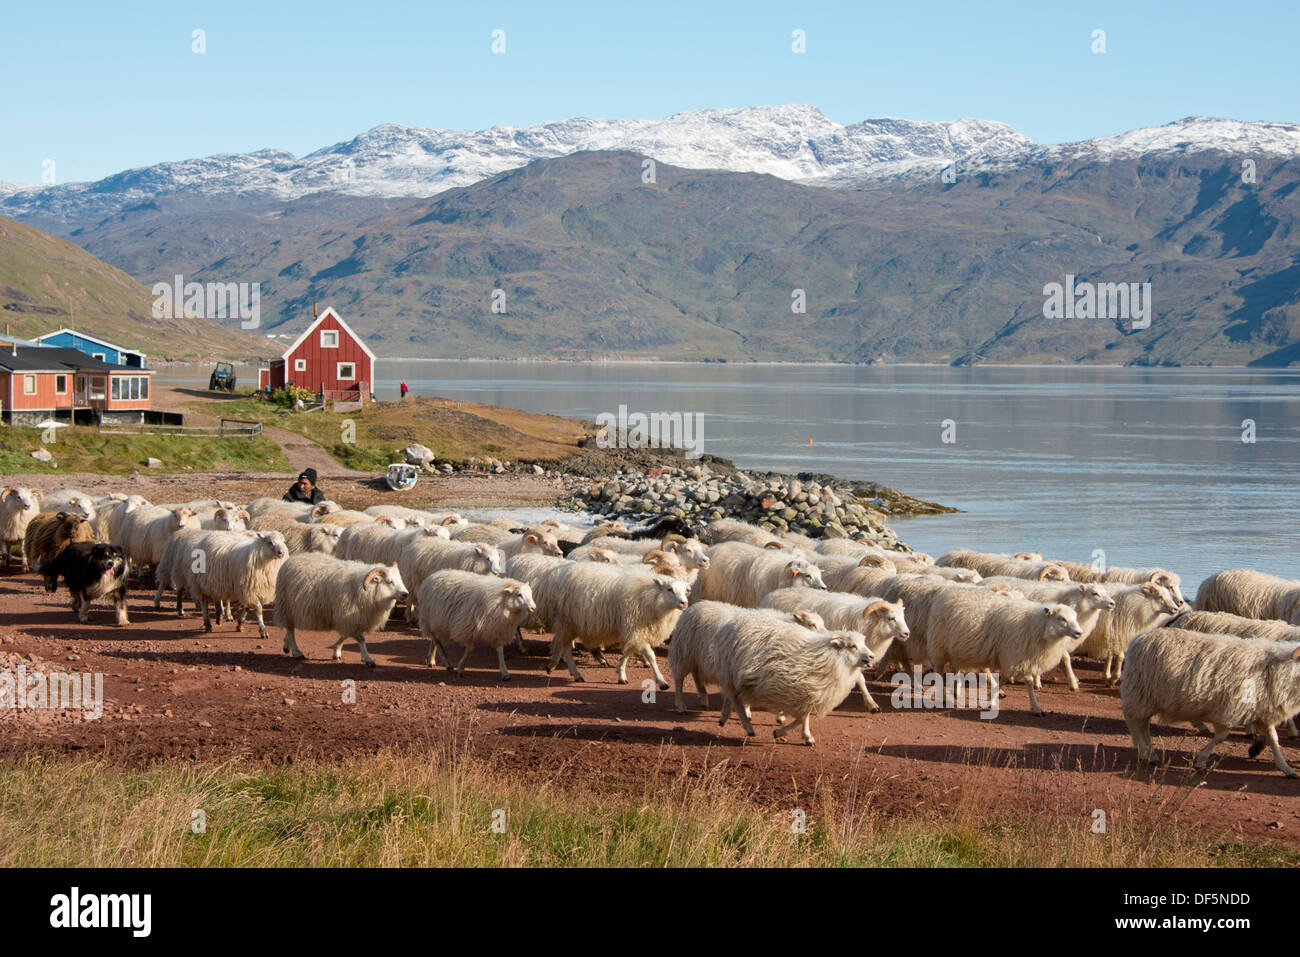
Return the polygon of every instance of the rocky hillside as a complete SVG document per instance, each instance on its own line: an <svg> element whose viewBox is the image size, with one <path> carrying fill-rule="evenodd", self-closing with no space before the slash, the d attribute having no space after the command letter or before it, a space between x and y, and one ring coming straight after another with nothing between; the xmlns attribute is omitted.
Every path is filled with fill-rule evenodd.
<svg viewBox="0 0 1300 957"><path fill-rule="evenodd" d="M152 292L123 272L99 260L72 243L47 234L30 226L0 217L0 319L5 330L18 337L29 338L69 325L145 352L152 360L169 358L254 357L271 353L264 338L203 319L160 320L152 317Z"/></svg>

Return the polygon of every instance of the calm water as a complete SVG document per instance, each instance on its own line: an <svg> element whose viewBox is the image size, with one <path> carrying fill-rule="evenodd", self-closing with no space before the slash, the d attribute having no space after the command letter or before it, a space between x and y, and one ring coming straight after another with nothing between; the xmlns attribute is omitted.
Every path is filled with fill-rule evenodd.
<svg viewBox="0 0 1300 957"><path fill-rule="evenodd" d="M1242 565L1300 578L1293 515L1300 498L1300 371L1102 369L1069 367L997 368L706 365L667 363L611 364L381 361L377 383L379 398L395 398L401 379L417 394L434 394L588 419L627 404L629 411L701 413L704 452L732 459L745 468L827 472L850 479L869 479L964 510L961 514L901 520L896 530L912 546L935 554L958 545L993 551L1040 550L1052 556L1091 561L1094 549L1104 549L1108 564L1165 564L1179 571L1191 587L1212 570ZM1242 420L1256 421L1255 443L1242 442ZM955 443L943 443L943 421L955 422Z"/></svg>

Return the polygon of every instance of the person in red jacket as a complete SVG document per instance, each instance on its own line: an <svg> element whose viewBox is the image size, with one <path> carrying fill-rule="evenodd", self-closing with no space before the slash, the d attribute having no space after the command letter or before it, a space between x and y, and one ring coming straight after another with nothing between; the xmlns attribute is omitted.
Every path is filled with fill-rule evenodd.
<svg viewBox="0 0 1300 957"><path fill-rule="evenodd" d="M404 401L409 390L406 382L402 381L400 385L400 389L401 397Z"/></svg>

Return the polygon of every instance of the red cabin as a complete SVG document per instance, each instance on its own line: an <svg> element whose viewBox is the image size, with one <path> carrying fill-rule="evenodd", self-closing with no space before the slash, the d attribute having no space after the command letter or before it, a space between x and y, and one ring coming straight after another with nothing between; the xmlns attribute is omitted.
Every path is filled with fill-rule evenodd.
<svg viewBox="0 0 1300 957"><path fill-rule="evenodd" d="M365 401L372 390L376 356L331 307L326 307L298 339L277 359L271 361L267 382L272 390L283 388L288 383L323 394L326 398L354 398Z"/></svg>

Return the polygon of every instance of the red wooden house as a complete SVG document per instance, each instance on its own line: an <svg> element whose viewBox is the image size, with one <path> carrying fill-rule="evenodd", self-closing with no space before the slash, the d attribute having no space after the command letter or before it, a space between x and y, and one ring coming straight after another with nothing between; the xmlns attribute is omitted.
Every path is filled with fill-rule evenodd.
<svg viewBox="0 0 1300 957"><path fill-rule="evenodd" d="M365 401L373 389L376 356L332 308L327 307L278 359L272 361L269 369L259 370L259 385L273 390L282 388L288 383L323 394L328 398L355 398Z"/></svg>

